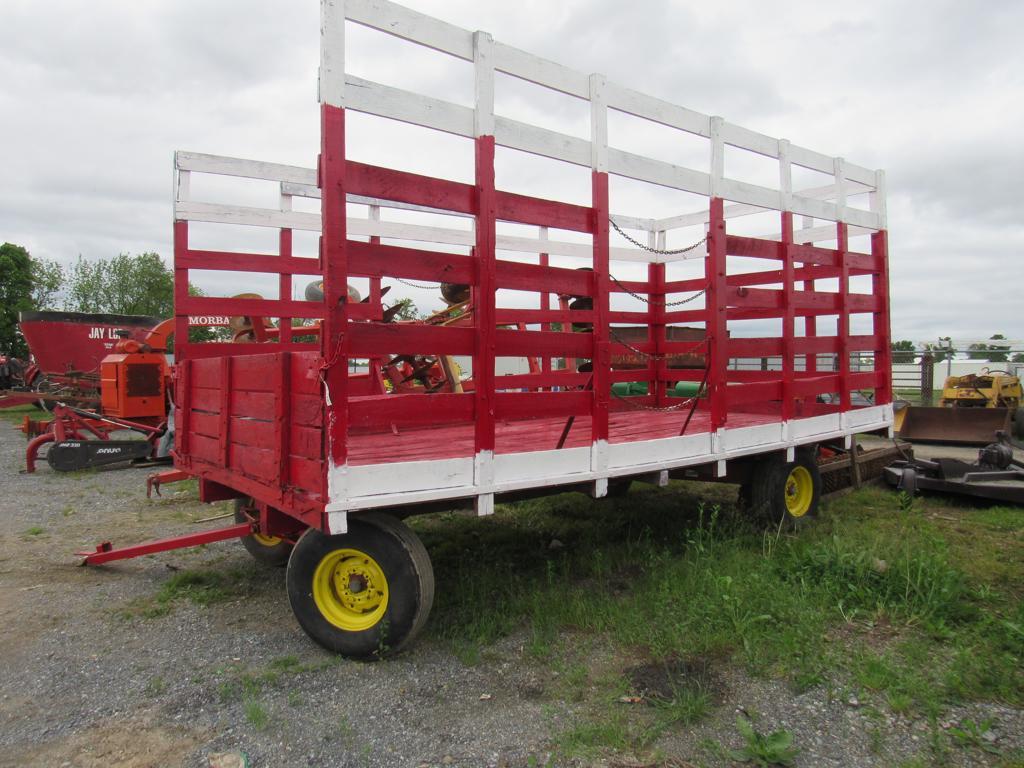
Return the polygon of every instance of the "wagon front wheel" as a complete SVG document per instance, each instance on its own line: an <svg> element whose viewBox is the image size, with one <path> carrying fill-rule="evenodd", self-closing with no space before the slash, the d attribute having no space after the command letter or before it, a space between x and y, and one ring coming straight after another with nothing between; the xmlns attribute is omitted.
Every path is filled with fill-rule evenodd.
<svg viewBox="0 0 1024 768"><path fill-rule="evenodd" d="M254 533L241 538L242 544L255 560L266 565L277 566L283 566L288 562L293 546L291 542L280 537L259 533ZM254 519L258 519L258 513L251 499L244 498L235 500L234 519L236 523L244 523Z"/></svg>
<svg viewBox="0 0 1024 768"><path fill-rule="evenodd" d="M433 602L434 576L426 550L413 532L399 520L383 514L368 514L350 518L347 533L331 536L314 529L307 530L298 541L289 560L286 578L289 601L300 626L316 642L327 649L351 658L372 659L395 653L407 646L423 628Z"/></svg>

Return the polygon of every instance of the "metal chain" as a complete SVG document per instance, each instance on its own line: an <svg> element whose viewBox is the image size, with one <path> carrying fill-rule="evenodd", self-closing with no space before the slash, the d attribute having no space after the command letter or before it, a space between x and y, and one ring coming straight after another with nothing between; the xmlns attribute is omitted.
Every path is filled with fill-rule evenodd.
<svg viewBox="0 0 1024 768"><path fill-rule="evenodd" d="M636 410L641 410L665 412L669 412L678 410L694 403L699 398L691 397L686 399L675 405L662 407L644 405L628 399L624 396L612 391L612 395L623 402L627 404L627 406Z"/></svg>
<svg viewBox="0 0 1024 768"><path fill-rule="evenodd" d="M438 287L441 283L423 284L395 277L391 277L387 279L391 279L408 286L423 289L430 289Z"/></svg>
<svg viewBox="0 0 1024 768"><path fill-rule="evenodd" d="M702 289L688 298L672 302L655 301L629 290L620 280L613 275L609 274L609 278L614 282L626 293L644 303L655 306L672 307L686 304L705 294L707 289Z"/></svg>
<svg viewBox="0 0 1024 768"><path fill-rule="evenodd" d="M642 357L653 360L663 359L669 357L669 353L651 353L645 352L623 339L615 332L613 328L609 326L608 328L610 336L616 341ZM707 341L706 339L695 345L694 350L707 346Z"/></svg>
<svg viewBox="0 0 1024 768"><path fill-rule="evenodd" d="M622 230L613 219L609 216L609 220L613 228L625 239L637 247L648 252L661 255L677 255L691 251L708 241L707 233L702 239L691 245L683 248L672 250L665 250L653 248L638 241Z"/></svg>

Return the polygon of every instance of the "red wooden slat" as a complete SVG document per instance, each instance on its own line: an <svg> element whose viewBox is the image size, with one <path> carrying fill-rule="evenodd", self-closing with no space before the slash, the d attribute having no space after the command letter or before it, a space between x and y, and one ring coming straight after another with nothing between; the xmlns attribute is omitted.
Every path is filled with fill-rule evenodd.
<svg viewBox="0 0 1024 768"><path fill-rule="evenodd" d="M731 385L726 388L726 398L729 406L733 406L772 400L782 400L782 380L751 383L737 385Z"/></svg>
<svg viewBox="0 0 1024 768"><path fill-rule="evenodd" d="M394 323L351 323L347 334L350 354L355 357L405 354L454 355L471 355L476 335L474 328L462 327L444 327Z"/></svg>
<svg viewBox="0 0 1024 768"><path fill-rule="evenodd" d="M475 190L472 185L375 166L348 160L344 167L347 191L354 194L472 214L476 212Z"/></svg>
<svg viewBox="0 0 1024 768"><path fill-rule="evenodd" d="M876 260L879 272L873 279L873 294L876 298L877 302L873 312L873 332L876 339L876 368L884 373L885 379L877 384L875 401L878 405L892 402L890 327L888 254L887 239L887 232L882 230L871 235L871 245L872 253Z"/></svg>
<svg viewBox="0 0 1024 768"><path fill-rule="evenodd" d="M580 206L540 198L521 195L507 192L496 191L496 217L501 220L588 233L592 231L590 209Z"/></svg>
<svg viewBox="0 0 1024 768"><path fill-rule="evenodd" d="M592 399L590 391L581 390L570 392L498 392L495 396L495 417L499 419L528 419L555 416L566 416L581 415L589 412Z"/></svg>
<svg viewBox="0 0 1024 768"><path fill-rule="evenodd" d="M728 357L733 358L752 358L783 355L783 340L779 338L770 338L730 338L727 345Z"/></svg>
<svg viewBox="0 0 1024 768"><path fill-rule="evenodd" d="M191 269L289 274L319 275L321 271L317 259L261 254L192 249L175 258L175 265ZM280 295L290 295L289 291Z"/></svg>
<svg viewBox="0 0 1024 768"><path fill-rule="evenodd" d="M728 355L726 263L727 245L726 226L722 198L711 198L709 209L708 254L705 260L705 277L707 284L707 307L705 311L707 334L709 345L707 385L710 400L711 428L717 430L725 425L727 418L726 388ZM739 248L738 242L733 248Z"/></svg>
<svg viewBox="0 0 1024 768"><path fill-rule="evenodd" d="M350 427L357 428L389 427L394 424L399 426L441 424L457 421L471 421L474 417L474 394L437 393L433 394L417 394L362 397L350 398ZM396 440L403 439L399 435Z"/></svg>
<svg viewBox="0 0 1024 768"><path fill-rule="evenodd" d="M500 288L535 291L543 289L549 292L568 295L591 296L592 292L593 273L580 270L531 264L501 260L496 261L496 285Z"/></svg>
<svg viewBox="0 0 1024 768"><path fill-rule="evenodd" d="M475 282L476 261L473 257L412 248L353 241L348 241L347 246L349 254L349 271L351 275L369 277L396 277L405 279L470 284Z"/></svg>
<svg viewBox="0 0 1024 768"><path fill-rule="evenodd" d="M501 357L551 356L556 357L590 357L592 346L591 334L582 333L528 331L498 329L495 332L495 355Z"/></svg>
<svg viewBox="0 0 1024 768"><path fill-rule="evenodd" d="M755 238L732 235L727 235L725 247L728 254L738 256L772 259L781 259L781 250L779 242Z"/></svg>

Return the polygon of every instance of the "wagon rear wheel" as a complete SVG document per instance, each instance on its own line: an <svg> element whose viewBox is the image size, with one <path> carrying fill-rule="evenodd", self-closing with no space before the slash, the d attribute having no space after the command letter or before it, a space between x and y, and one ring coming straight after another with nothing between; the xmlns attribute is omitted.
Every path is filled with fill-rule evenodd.
<svg viewBox="0 0 1024 768"><path fill-rule="evenodd" d="M298 622L312 639L327 649L351 658L372 659L395 653L407 646L423 628L433 602L434 576L426 550L412 531L400 521L387 515L368 514L349 519L348 533L331 536L314 529L307 530L298 541L289 560L286 579L289 601Z"/></svg>
<svg viewBox="0 0 1024 768"><path fill-rule="evenodd" d="M797 449L794 462L786 462L782 456L763 457L755 466L749 483L741 490L740 497L747 507L757 518L773 525L784 523L796 525L816 515L821 495L821 478L814 449Z"/></svg>
<svg viewBox="0 0 1024 768"><path fill-rule="evenodd" d="M287 563L293 547L292 543L279 537L255 533L241 538L242 544L255 560L266 565L282 566ZM253 518L258 518L258 512L254 507L251 499L244 498L235 500L234 519L236 523L244 523Z"/></svg>

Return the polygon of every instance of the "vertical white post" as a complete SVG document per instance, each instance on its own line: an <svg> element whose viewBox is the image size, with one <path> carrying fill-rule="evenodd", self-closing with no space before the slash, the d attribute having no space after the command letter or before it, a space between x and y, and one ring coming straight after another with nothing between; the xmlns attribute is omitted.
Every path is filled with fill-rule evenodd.
<svg viewBox="0 0 1024 768"><path fill-rule="evenodd" d="M591 129L591 163L593 173L608 173L608 113L605 89L607 81L602 74L592 73L589 78ZM591 443L591 471L601 475L607 471L609 454L607 439L598 439ZM608 299L600 298L600 291L594 302L595 320L593 334L598 338L606 339L608 332L598 325L607 321L607 316L599 303ZM608 480L606 476L595 479L591 494L596 498L607 496ZM598 360L596 347L593 363L595 389L599 386L597 374L599 365L604 365L603 361ZM610 265L606 263L599 267L594 263L595 273L607 272ZM595 245L597 236L595 232Z"/></svg>
<svg viewBox="0 0 1024 768"><path fill-rule="evenodd" d="M779 139L778 144L779 173L780 193L781 191L780 205L780 211L787 212L792 210L793 185L792 184L792 165L790 157L790 142L786 139Z"/></svg>
<svg viewBox="0 0 1024 768"><path fill-rule="evenodd" d="M495 75L493 65L493 39L490 34L482 31L476 31L473 36L475 91L474 130L475 136L489 136L494 134L494 113Z"/></svg>
<svg viewBox="0 0 1024 768"><path fill-rule="evenodd" d="M711 116L710 121L710 185L709 196L713 198L721 196L722 181L724 177L724 144L721 133L724 120L719 116Z"/></svg>
<svg viewBox="0 0 1024 768"><path fill-rule="evenodd" d="M869 204L870 210L878 216L879 220L878 229L887 229L886 185L885 170L877 170L875 173L875 189L869 193Z"/></svg>
<svg viewBox="0 0 1024 768"><path fill-rule="evenodd" d="M344 0L321 0L320 59L318 82L318 99L320 103L338 107L344 107L345 64L345 11Z"/></svg>
<svg viewBox="0 0 1024 768"><path fill-rule="evenodd" d="M847 217L846 212L847 196L846 191L847 187L845 175L845 160L839 156L834 159L834 171L836 192L837 222L845 222Z"/></svg>

